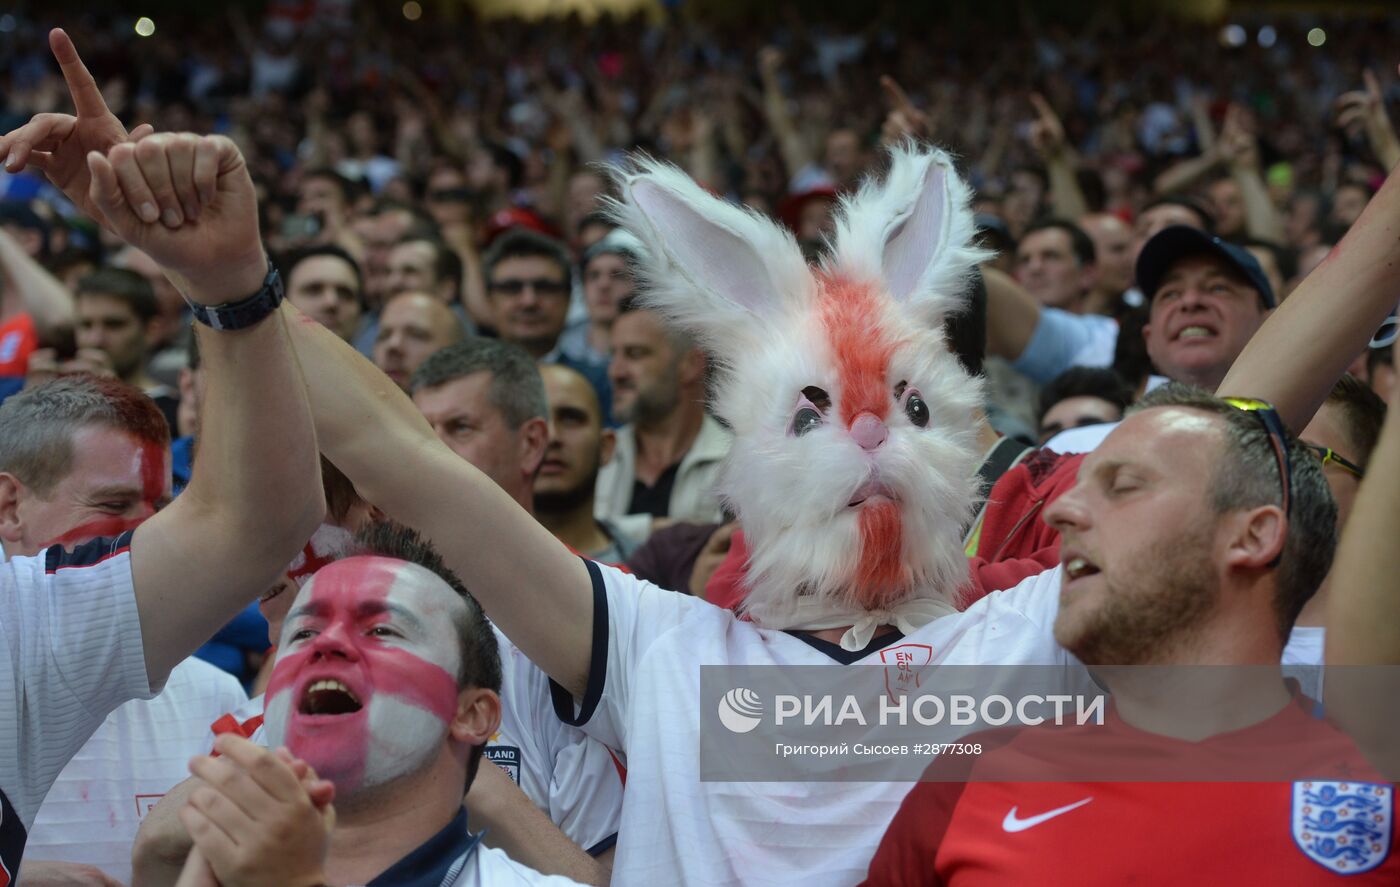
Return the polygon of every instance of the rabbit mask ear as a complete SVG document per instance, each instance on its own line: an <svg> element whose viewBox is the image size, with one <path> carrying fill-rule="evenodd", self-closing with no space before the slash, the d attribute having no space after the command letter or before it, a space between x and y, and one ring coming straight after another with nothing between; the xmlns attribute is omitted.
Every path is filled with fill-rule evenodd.
<svg viewBox="0 0 1400 887"><path fill-rule="evenodd" d="M697 336L714 353L732 352L744 331L754 331L790 316L814 299L812 277L796 243L789 234L765 218L708 194L676 167L640 158L633 169L618 173L623 199L612 207L617 220L644 243L648 255L641 265L646 304L662 312L677 326Z"/></svg>
<svg viewBox="0 0 1400 887"><path fill-rule="evenodd" d="M968 188L957 175L947 154L936 150L918 151L911 143L892 148L890 170L883 182L867 182L855 196L846 200L836 231L831 257L825 265L829 273L860 279L881 279L892 300L911 307L933 325L965 304L967 279L975 264L989 254L971 244L975 230Z"/></svg>

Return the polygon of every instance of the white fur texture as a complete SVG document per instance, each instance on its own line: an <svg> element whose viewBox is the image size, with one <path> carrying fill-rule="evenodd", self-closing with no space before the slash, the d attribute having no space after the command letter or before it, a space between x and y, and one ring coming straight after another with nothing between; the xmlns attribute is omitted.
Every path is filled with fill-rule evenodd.
<svg viewBox="0 0 1400 887"><path fill-rule="evenodd" d="M642 291L647 303L699 339L722 366L713 404L716 414L731 426L736 436L722 475L721 492L740 520L750 549L746 610L760 625L790 626L798 594L818 594L840 612L860 612L852 587L862 552L857 509L847 506L857 489L874 476L897 494L903 523L903 563L912 578L904 595L954 600L967 574L960 533L972 513L977 465L975 411L981 404L981 385L965 373L946 347L940 323L965 304L967 277L984 253L970 244L974 231L967 190L943 152L895 148L888 177L844 200L829 255L817 272L807 267L792 236L771 221L708 195L678 169L644 159L618 174L623 198L614 208L616 215L648 248ZM893 344L886 375L890 387L902 381L921 392L932 415L926 428L915 427L891 392L887 441L871 455L862 450L839 419L842 391L835 354L820 312L825 280L833 277L872 287L880 296L863 334ZM810 385L827 391L833 402L826 421L800 438L788 433L799 392Z"/></svg>

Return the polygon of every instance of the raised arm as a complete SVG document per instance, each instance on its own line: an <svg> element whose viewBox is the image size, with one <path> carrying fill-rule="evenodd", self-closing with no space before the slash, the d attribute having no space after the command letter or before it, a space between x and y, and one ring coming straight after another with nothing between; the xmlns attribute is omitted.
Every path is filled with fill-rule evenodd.
<svg viewBox="0 0 1400 887"><path fill-rule="evenodd" d="M206 383L200 438L201 450L190 484L178 500L137 529L132 546L132 570L149 674L155 682L273 582L325 515L316 443L304 389L281 315L275 314L239 331L198 330ZM111 230L157 260L175 285L192 301L212 306L242 300L258 292L269 269L259 238L255 192L242 157L232 142L222 137L157 135L114 146L106 156L90 154L91 195ZM197 219L174 228L140 219L136 210L155 193L169 190L196 207Z"/></svg>
<svg viewBox="0 0 1400 887"><path fill-rule="evenodd" d="M1369 463L1370 469L1356 497L1337 552L1327 604L1327 627L1326 652L1328 664L1400 665L1400 596L1397 592L1397 578L1400 574L1400 547L1392 543L1400 537L1400 392L1392 398L1383 431Z"/></svg>
<svg viewBox="0 0 1400 887"><path fill-rule="evenodd" d="M788 184L815 162L813 154L788 112L786 96L782 92L779 75L783 59L781 51L775 47L769 46L760 50L758 58L763 94L763 111L769 127L777 141L782 158L787 169Z"/></svg>
<svg viewBox="0 0 1400 887"><path fill-rule="evenodd" d="M1242 109L1232 105L1227 113L1226 121L1220 136L1220 149L1232 178L1239 188L1244 205L1246 231L1253 238L1280 245L1286 240L1282 217L1269 194L1261 172L1258 139L1245 126Z"/></svg>
<svg viewBox="0 0 1400 887"><path fill-rule="evenodd" d="M292 339L306 377L318 436L328 458L349 477L363 497L397 520L428 536L496 625L549 676L579 697L587 686L592 638L593 596L586 567L491 480L440 442L407 395L365 358L323 326L300 318L290 326Z"/></svg>
<svg viewBox="0 0 1400 887"><path fill-rule="evenodd" d="M1391 398L1385 425L1342 535L1330 579L1330 590L1326 605L1326 699L1329 716L1342 726L1389 779L1400 775L1400 722L1393 705L1377 705L1378 700L1393 699L1400 684L1400 600L1395 579L1400 575L1400 548L1393 543L1400 538L1400 392Z"/></svg>
<svg viewBox="0 0 1400 887"><path fill-rule="evenodd" d="M1400 140L1389 118L1379 81L1370 69L1363 69L1364 89L1345 93L1336 100L1336 123L1347 130L1359 125L1363 130L1378 160L1388 172L1400 165Z"/></svg>
<svg viewBox="0 0 1400 887"><path fill-rule="evenodd" d="M1090 210L1079 184L1076 171L1076 152L1069 144L1061 121L1044 97L1037 93L1030 93L1030 100L1038 117L1031 127L1031 141L1046 167L1049 184L1049 200L1055 216L1075 223Z"/></svg>
<svg viewBox="0 0 1400 887"><path fill-rule="evenodd" d="M73 326L75 311L73 296L62 283L30 256L7 232L0 230L0 266L9 285L7 290L18 297L21 308L31 316L40 340L49 342L56 331Z"/></svg>
<svg viewBox="0 0 1400 887"><path fill-rule="evenodd" d="M1400 237L1400 173L1393 171L1352 228L1331 253L1272 314L1235 362L1220 387L1219 393L1255 397L1274 403L1290 429L1303 429L1352 360L1360 354L1400 298L1400 270L1393 262Z"/></svg>
<svg viewBox="0 0 1400 887"><path fill-rule="evenodd" d="M148 676L158 685L171 668L270 585L325 516L318 457L306 396L281 317L275 313L244 330L199 333L207 376L199 463L184 495L137 529L132 545L132 571ZM66 35L55 29L49 41L70 88L77 115L42 114L0 140L0 152L12 173L32 164L111 232L154 258L187 300L212 306L242 300L258 292L269 269L259 235L255 192L242 155L227 138L163 134L129 142Z"/></svg>

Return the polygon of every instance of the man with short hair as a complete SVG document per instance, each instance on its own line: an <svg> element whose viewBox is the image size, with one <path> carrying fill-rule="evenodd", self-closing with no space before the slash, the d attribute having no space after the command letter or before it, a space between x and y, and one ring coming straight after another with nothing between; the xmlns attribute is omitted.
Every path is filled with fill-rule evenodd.
<svg viewBox="0 0 1400 887"><path fill-rule="evenodd" d="M494 241L482 258L492 325L501 339L521 347L535 360L546 363L560 363L582 373L595 388L609 425L612 419L611 392L606 367L569 355L561 346L572 290L572 264L563 242L524 228L515 228L505 232Z"/></svg>
<svg viewBox="0 0 1400 887"><path fill-rule="evenodd" d="M559 339L559 351L576 362L586 363L606 367L611 349L611 327L618 314L618 306L636 290L633 268L642 249L635 237L620 229L615 229L585 251L580 266L584 302L587 312L586 319L567 328Z"/></svg>
<svg viewBox="0 0 1400 887"><path fill-rule="evenodd" d="M1133 263L1134 257L1132 228L1118 216L1112 213L1100 212L1087 215L1079 219L1079 226L1093 241L1096 268L1095 283L1085 304L1086 313L1111 314L1116 310L1122 297L1133 285Z"/></svg>
<svg viewBox="0 0 1400 887"><path fill-rule="evenodd" d="M637 544L611 524L595 517L595 490L599 471L612 457L616 443L616 432L604 425L596 394L585 378L575 370L555 363L539 366L550 413L548 444L534 486L535 515L554 536L574 550L594 560L618 564L630 557Z"/></svg>
<svg viewBox="0 0 1400 887"><path fill-rule="evenodd" d="M386 289L389 297L408 290L431 294L447 305L459 305L463 271L461 260L448 245L437 239L422 237L414 237L399 241L388 253Z"/></svg>
<svg viewBox="0 0 1400 887"><path fill-rule="evenodd" d="M159 309L150 283L136 272L117 268L103 268L79 281L76 294L77 326L76 334L78 349L105 356L106 361L119 379L142 390L156 403L171 429L177 428L179 396L176 390L151 378L147 371L150 348L149 332Z"/></svg>
<svg viewBox="0 0 1400 887"><path fill-rule="evenodd" d="M1133 394L1113 369L1082 367L1074 367L1057 377L1042 389L1040 396L1039 439L1042 444L1066 429L1122 420Z"/></svg>
<svg viewBox="0 0 1400 887"><path fill-rule="evenodd" d="M450 307L434 296L421 292L405 291L390 298L381 311L372 358L374 363L400 387L407 390L412 375L429 356L443 348L461 341L465 334L460 320Z"/></svg>
<svg viewBox="0 0 1400 887"><path fill-rule="evenodd" d="M168 427L156 406L136 388L108 377L70 375L20 393L0 409L0 541L6 559L36 556L52 543L72 547L137 526L169 500ZM170 787L180 781L187 757L205 750L210 720L247 699L234 677L191 656L176 665L160 694L149 700L131 700L113 711L59 774L34 820L23 869L24 883L36 885L68 883L61 878L102 875L127 883L130 879L130 851L142 813ZM154 502L147 499L146 459L153 462L150 471L163 485Z"/></svg>
<svg viewBox="0 0 1400 887"><path fill-rule="evenodd" d="M105 485L140 491L92 522L117 520L116 537L8 561L0 572L0 728L5 748L19 751L0 756L0 880L12 880L36 813L54 778L110 712L128 699L151 697L175 665L269 583L315 527L325 507L317 480L316 445L300 372L288 346L287 324L278 316L275 286L264 291L270 268L259 236L254 188L243 158L228 139L180 134L150 134L135 143L109 110L65 33L55 29L49 39L73 98L77 115L43 114L0 139L0 155L14 173L34 161L82 209L159 261L211 322L201 334L207 378L204 452L186 494L132 531L121 531L131 512L149 514L165 490L164 451L119 437L103 446ZM153 212L156 189L163 198L202 209L198 225L164 226ZM172 156L203 158L196 171L151 182L144 170L172 168ZM29 430L4 422L0 434L16 436L16 452L30 452L22 438ZM55 466L70 465L77 447L45 456ZM63 508L61 483L40 508ZM101 513L108 499L85 503ZM41 156L30 151L40 143L51 147ZM73 425L70 435L94 434Z"/></svg>
<svg viewBox="0 0 1400 887"><path fill-rule="evenodd" d="M296 252L283 259L287 297L294 307L333 331L345 341L350 342L357 331L363 310L362 293L363 282L358 265L349 253L336 245L313 246Z"/></svg>
<svg viewBox="0 0 1400 887"><path fill-rule="evenodd" d="M501 339L519 346L537 360L547 359L555 350L566 319L571 289L571 265L566 247L561 243L534 231L519 228L509 230L494 241L483 257L484 270L493 323Z"/></svg>
<svg viewBox="0 0 1400 887"><path fill-rule="evenodd" d="M514 345L498 340L473 338L435 352L418 367L407 390L433 430L448 447L481 470L529 512L533 507L533 484L542 462L548 437L548 408L539 372L531 357Z"/></svg>
<svg viewBox="0 0 1400 887"><path fill-rule="evenodd" d="M426 541L401 527L383 522L368 529L346 555L319 569L299 592L283 625L279 658L268 686L265 725L269 749L232 736L215 744L224 756L195 758L190 770L206 784L193 789L180 815L198 852L190 854L184 877L197 872L225 883L405 885L420 882L451 885L576 884L567 878L543 876L496 849L481 846L482 834L472 834L461 800L483 765L483 751L501 723L502 667L495 634L474 600ZM269 822L279 806L271 770L279 770L276 746L284 746L334 787L335 814L322 828L289 835ZM239 850L238 882L224 881L232 862L228 837ZM259 844L279 831L280 852Z"/></svg>
<svg viewBox="0 0 1400 887"><path fill-rule="evenodd" d="M1312 712L1312 702L1280 673L1278 664L1295 619L1329 570L1337 536L1336 512L1321 466L1296 439L1278 437L1256 412L1176 385L1149 396L1083 463L1076 486L1047 508L1044 519L1061 534L1064 572L1053 630L1057 641L1091 668L1113 697L1100 725L1014 728L965 737L983 750L975 760L942 755L902 804L870 866L869 885L981 883L990 876L1008 883L1120 884L1151 874L1153 882L1182 884L1219 871L1242 883L1323 884L1354 873L1357 883L1392 884L1400 874L1400 820L1391 815L1394 792L1348 736ZM1227 862L1218 855L1222 841L1233 849ZM1245 666L1229 672L1192 666Z"/></svg>
<svg viewBox="0 0 1400 887"><path fill-rule="evenodd" d="M1094 243L1085 232L1071 222L1059 219L1051 219L1034 223L1028 227L1016 248L1016 279L1043 306L1058 308L1076 314L1085 313L1085 298L1095 285L1096 273Z"/></svg>
<svg viewBox="0 0 1400 887"><path fill-rule="evenodd" d="M622 301L612 332L613 354L608 373L615 393L614 411L623 424L617 431L617 445L612 458L599 472L595 514L602 520L608 520L636 539L646 539L658 519L703 523L723 522L724 512L716 491L718 472L732 440L727 430L705 411L705 381L709 363L703 351L686 335L668 327L659 313L638 306L631 299Z"/></svg>

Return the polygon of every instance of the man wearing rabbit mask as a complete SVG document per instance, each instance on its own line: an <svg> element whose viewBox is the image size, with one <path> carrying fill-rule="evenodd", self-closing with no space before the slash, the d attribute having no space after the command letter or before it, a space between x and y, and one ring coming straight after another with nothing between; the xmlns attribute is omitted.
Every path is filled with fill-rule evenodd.
<svg viewBox="0 0 1400 887"><path fill-rule="evenodd" d="M504 632L559 684L559 713L626 755L631 777L615 869L619 882L723 882L775 871L825 884L856 881L907 785L801 785L807 805L841 821L844 838L812 849L809 821L791 816L787 801L755 792L740 799L700 782L694 742L676 737L674 723L639 716L660 697L698 706L699 665L742 660L752 664L878 663L914 646L938 651L932 662L977 662L995 635L1001 661L1069 666L1072 661L1046 631L1025 631L1054 621L1054 573L957 616L951 602L967 572L958 534L971 509L975 489L978 389L942 343L941 320L960 306L959 294L976 259L966 192L942 154L900 150L885 185L871 185L850 203L827 267L812 273L788 234L712 198L677 171L650 165L625 178L626 221L651 247L652 305L717 353L728 368L715 407L737 432L722 487L755 542L747 622L694 598L667 593L611 569L572 558L503 493L439 444L408 401L391 392L377 372L309 324L297 332L326 446L367 497L433 536ZM408 471L382 464L383 446L409 446L419 454ZM772 822L760 835L747 823Z"/></svg>

